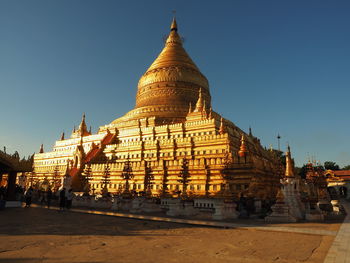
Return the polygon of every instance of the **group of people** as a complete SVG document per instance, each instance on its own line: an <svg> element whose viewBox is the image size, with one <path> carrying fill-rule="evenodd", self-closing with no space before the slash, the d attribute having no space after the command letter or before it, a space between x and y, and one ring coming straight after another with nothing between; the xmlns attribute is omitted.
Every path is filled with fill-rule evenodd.
<svg viewBox="0 0 350 263"><path fill-rule="evenodd" d="M42 206L46 205L48 209L49 207L50 209L52 199L54 199L54 194L50 188L49 187L47 191L36 191L31 187L29 187L25 192L24 196L25 202L26 203L25 207L30 207L33 199L34 195L38 198L37 199ZM60 210L70 209L72 204L73 194L72 189L66 190L66 188L63 188L63 189L59 191L59 204Z"/></svg>

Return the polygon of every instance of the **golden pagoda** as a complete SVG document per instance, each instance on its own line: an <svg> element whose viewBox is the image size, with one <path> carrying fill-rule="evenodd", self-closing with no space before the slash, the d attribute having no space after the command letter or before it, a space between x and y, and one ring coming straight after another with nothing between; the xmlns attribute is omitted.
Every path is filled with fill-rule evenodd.
<svg viewBox="0 0 350 263"><path fill-rule="evenodd" d="M102 182L106 175L105 167L108 162L109 183L107 187L110 193L122 192L126 184L135 192L145 191L145 171L152 171L152 185L148 185L153 195L168 194L173 195L183 190L178 178L185 163L188 167L190 179L187 188L188 193L195 196L220 194L223 186L227 186L236 196L250 189L252 178L258 178L261 187L265 193L266 198L275 196L279 179L277 175L278 160L273 154L262 147L259 140L251 134L247 134L231 122L212 110L210 90L208 81L185 51L181 38L178 33L178 27L174 17L163 50L139 80L135 108L123 116L100 128L96 134L87 131L84 114L78 129L74 129L70 138L63 137L54 144L53 151L34 154L34 170L39 183L44 178L53 178L55 172L59 171L60 176L71 176L73 180L73 188L79 189L79 178L89 177L90 188L97 192L101 191L105 186ZM126 164L133 173L126 183L122 175Z"/></svg>

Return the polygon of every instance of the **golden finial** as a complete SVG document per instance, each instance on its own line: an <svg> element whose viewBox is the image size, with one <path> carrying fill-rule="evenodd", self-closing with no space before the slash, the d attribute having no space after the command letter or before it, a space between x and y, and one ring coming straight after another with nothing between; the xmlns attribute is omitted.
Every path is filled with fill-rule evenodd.
<svg viewBox="0 0 350 263"><path fill-rule="evenodd" d="M209 114L208 118L211 119L212 119L212 109L211 106L209 110Z"/></svg>
<svg viewBox="0 0 350 263"><path fill-rule="evenodd" d="M242 133L241 142L240 148L238 152L238 153L240 157L244 157L248 151L247 150L245 143L245 138L243 134Z"/></svg>
<svg viewBox="0 0 350 263"><path fill-rule="evenodd" d="M176 19L174 14L174 16L171 24L171 29L170 27L171 31L176 31L177 33L177 28L178 30L177 25Z"/></svg>
<svg viewBox="0 0 350 263"><path fill-rule="evenodd" d="M170 31L177 31L177 27L176 16L176 10L174 10L172 11L173 15L173 18L170 29L172 30Z"/></svg>
<svg viewBox="0 0 350 263"><path fill-rule="evenodd" d="M187 113L191 113L192 111L192 103L190 101L189 106L189 112Z"/></svg>

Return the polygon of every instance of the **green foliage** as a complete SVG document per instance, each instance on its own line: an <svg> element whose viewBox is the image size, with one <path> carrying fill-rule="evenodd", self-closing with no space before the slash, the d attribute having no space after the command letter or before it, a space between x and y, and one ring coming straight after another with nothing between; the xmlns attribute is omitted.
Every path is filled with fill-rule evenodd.
<svg viewBox="0 0 350 263"><path fill-rule="evenodd" d="M350 170L350 165L347 165L343 167L342 170Z"/></svg>
<svg viewBox="0 0 350 263"><path fill-rule="evenodd" d="M305 179L306 178L307 170L308 172L307 165L305 164L301 167L297 167L295 168L296 172L296 174L298 174L301 178Z"/></svg>
<svg viewBox="0 0 350 263"><path fill-rule="evenodd" d="M286 166L286 156L284 152L276 149L274 149L272 150L274 154L280 161L283 165L284 166Z"/></svg>
<svg viewBox="0 0 350 263"><path fill-rule="evenodd" d="M327 160L324 164L324 168L327 170L340 170L339 165L336 164L336 162L328 161Z"/></svg>
<svg viewBox="0 0 350 263"><path fill-rule="evenodd" d="M187 159L183 159L183 162L179 176L178 175L179 179L177 181L182 184L183 188L183 194L186 195L187 186L192 180L189 178L191 177L189 171L188 161Z"/></svg>

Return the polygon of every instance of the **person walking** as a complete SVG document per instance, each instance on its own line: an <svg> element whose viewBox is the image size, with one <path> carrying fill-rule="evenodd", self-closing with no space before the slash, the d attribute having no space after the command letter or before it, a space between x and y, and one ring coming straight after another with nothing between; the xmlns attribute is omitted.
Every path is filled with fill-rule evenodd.
<svg viewBox="0 0 350 263"><path fill-rule="evenodd" d="M45 205L46 199L45 201L46 197L46 192L43 190L39 190L39 197L40 205L43 207Z"/></svg>
<svg viewBox="0 0 350 263"><path fill-rule="evenodd" d="M72 204L73 194L72 189L69 189L68 194L67 192L66 203L66 208L69 210L71 208Z"/></svg>
<svg viewBox="0 0 350 263"><path fill-rule="evenodd" d="M52 197L52 192L50 188L49 188L47 192L47 197L46 195L47 201L47 207L49 210L50 206Z"/></svg>
<svg viewBox="0 0 350 263"><path fill-rule="evenodd" d="M26 206L24 206L29 208L32 202L33 190L33 188L31 187L26 191L25 196L25 198Z"/></svg>
<svg viewBox="0 0 350 263"><path fill-rule="evenodd" d="M64 187L60 192L60 203L59 201L60 207L60 211L64 211L65 206L66 202L66 190Z"/></svg>

